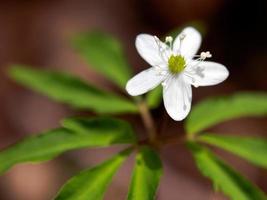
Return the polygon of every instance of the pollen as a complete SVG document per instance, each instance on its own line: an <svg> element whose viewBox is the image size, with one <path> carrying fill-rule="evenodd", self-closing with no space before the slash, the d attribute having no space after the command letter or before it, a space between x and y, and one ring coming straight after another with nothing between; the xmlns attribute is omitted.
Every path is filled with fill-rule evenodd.
<svg viewBox="0 0 267 200"><path fill-rule="evenodd" d="M168 61L168 67L170 72L174 74L175 74L179 73L183 71L186 65L186 62L183 56L179 55L171 55Z"/></svg>

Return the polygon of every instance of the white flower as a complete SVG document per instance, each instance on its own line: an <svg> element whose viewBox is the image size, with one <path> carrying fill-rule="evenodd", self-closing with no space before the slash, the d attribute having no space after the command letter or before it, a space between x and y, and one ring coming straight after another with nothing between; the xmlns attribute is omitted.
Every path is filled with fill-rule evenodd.
<svg viewBox="0 0 267 200"><path fill-rule="evenodd" d="M130 95L135 96L143 94L153 89L162 82L163 89L163 99L165 107L169 115L175 120L183 120L188 114L191 108L192 94L191 84L196 87L201 86L206 86L215 85L222 82L228 77L229 73L224 65L214 62L203 61L211 56L210 51L203 52L199 55L195 55L200 47L201 41L201 36L198 31L191 27L187 27L178 35L174 41L170 36L166 37L165 43L161 42L156 36L145 34L138 35L136 39L136 47L139 53L152 67L141 72L128 81L126 88L127 91Z"/></svg>

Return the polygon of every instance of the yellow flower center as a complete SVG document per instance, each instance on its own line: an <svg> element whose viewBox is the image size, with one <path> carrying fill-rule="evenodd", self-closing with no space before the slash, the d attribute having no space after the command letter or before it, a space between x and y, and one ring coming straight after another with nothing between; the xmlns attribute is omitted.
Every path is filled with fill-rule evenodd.
<svg viewBox="0 0 267 200"><path fill-rule="evenodd" d="M175 74L179 73L183 71L186 65L186 62L183 56L179 55L173 56L175 55L171 55L168 61L168 65L169 71L173 73L174 74Z"/></svg>

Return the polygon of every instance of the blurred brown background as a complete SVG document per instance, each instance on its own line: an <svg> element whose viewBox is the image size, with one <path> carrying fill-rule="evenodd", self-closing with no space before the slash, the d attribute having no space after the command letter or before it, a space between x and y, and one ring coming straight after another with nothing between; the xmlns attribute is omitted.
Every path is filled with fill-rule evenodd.
<svg viewBox="0 0 267 200"><path fill-rule="evenodd" d="M73 34L84 31L95 29L106 31L114 35L122 41L131 64L136 73L148 66L138 55L134 46L134 38L140 31L158 35L163 35L175 28L194 21L200 22L206 26L206 35L203 41L202 49L211 51L215 60L226 65L230 71L230 77L226 82L214 87L197 88L194 92L194 103L206 97L219 94L228 94L241 90L256 90L267 91L267 30L267 8L265 0L248 1L244 0L229 1L225 0L138 0L46 0L18 1L0 1L0 118L0 149L1 149L28 135L58 126L59 120L66 116L75 115L74 111L66 106L61 105L17 85L7 78L6 71L9 64L16 63L27 64L42 68L50 68L68 71L109 88L113 88L109 83L87 68L83 61L68 45L68 38ZM16 166L5 175L0 178L0 200L46 200L51 199L62 184L79 170L93 165L117 152L118 148L114 147L110 149L84 150L67 153L52 161L36 165L27 164ZM165 148L162 153L164 163L165 173L159 189L158 200L215 200L224 199L222 196L213 192L211 184L199 174L190 155L182 144ZM229 122L216 126L213 130L217 132L244 135L261 135L267 137L266 123L266 119L242 119ZM216 150L239 170L267 192L267 172L255 167L236 157L221 151ZM133 159L129 159L115 178L106 196L106 200L119 200L125 198L127 191ZM182 123L175 123L165 115L164 109L160 109L153 112L159 122L165 117L166 122L166 134L183 134ZM126 116L129 120L136 121L137 117L133 116ZM138 129L143 128L136 125Z"/></svg>

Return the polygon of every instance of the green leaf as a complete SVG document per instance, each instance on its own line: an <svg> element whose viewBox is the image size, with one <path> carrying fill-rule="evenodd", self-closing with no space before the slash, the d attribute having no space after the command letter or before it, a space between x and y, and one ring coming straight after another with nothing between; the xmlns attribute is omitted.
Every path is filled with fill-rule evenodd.
<svg viewBox="0 0 267 200"><path fill-rule="evenodd" d="M160 159L157 154L156 152L155 152L151 149L147 147L142 147L138 153L136 157L136 161L132 179L128 195L128 200L151 200L155 199L156 192L162 173L162 167Z"/></svg>
<svg viewBox="0 0 267 200"><path fill-rule="evenodd" d="M102 200L105 192L114 175L119 168L122 164L124 160L128 157L132 150L128 149L115 156L109 160L95 167L88 170L83 171L79 174L70 179L63 187L60 191L55 200Z"/></svg>
<svg viewBox="0 0 267 200"><path fill-rule="evenodd" d="M265 194L258 188L254 184L250 183L247 179L243 177L234 170L220 159L213 154L208 150L195 143L189 143L188 145L192 152L195 159L197 165L202 174L212 180L215 188L222 192L233 200L266 200L267 198Z"/></svg>
<svg viewBox="0 0 267 200"><path fill-rule="evenodd" d="M119 120L103 118L95 118L95 119L83 121L75 120L65 120L64 125L72 130L61 128L45 132L45 133L27 138L5 149L0 152L0 175L11 167L16 164L24 162L39 162L49 160L68 150L90 147L105 147L114 144L134 143L135 139L133 135L131 127L125 122ZM85 128L79 127L79 123L83 123Z"/></svg>
<svg viewBox="0 0 267 200"><path fill-rule="evenodd" d="M160 104L162 100L162 89L161 85L157 87L151 91L147 94L146 99L148 106L153 109L158 107Z"/></svg>
<svg viewBox="0 0 267 200"><path fill-rule="evenodd" d="M127 81L131 78L131 71L126 59L119 41L106 34L99 32L89 32L91 33L86 33L75 36L72 40L72 43L74 47L85 59L90 65L93 69L103 74L107 78L114 82L119 86L124 89Z"/></svg>
<svg viewBox="0 0 267 200"><path fill-rule="evenodd" d="M100 90L93 86L88 84L77 78L65 73L59 72L48 71L40 70L33 69L21 66L13 66L10 70L10 74L12 78L21 84L45 95L51 98L60 102L66 103L76 108L82 109L86 109L91 110L98 113L116 113L133 112L137 112L138 110L137 106L129 100L124 98L105 91Z"/></svg>
<svg viewBox="0 0 267 200"><path fill-rule="evenodd" d="M201 141L221 148L231 152L259 166L267 168L267 140L262 138L249 137L229 136L223 136L211 134L206 134L199 137L197 138Z"/></svg>
<svg viewBox="0 0 267 200"><path fill-rule="evenodd" d="M267 94L258 92L252 92L248 93L238 93L230 96L224 97L214 97L204 101L193 107L193 108L186 122L186 129L188 134L194 134L219 123L229 120L241 117L254 116L261 116L267 114Z"/></svg>
<svg viewBox="0 0 267 200"><path fill-rule="evenodd" d="M101 117L103 118L70 118L66 119L62 122L62 126L76 133L82 134L86 134L91 143L91 145L98 146L108 145L113 144L130 143L134 143L137 141L136 136L133 131L132 127L128 122L121 120L109 118L105 118Z"/></svg>

